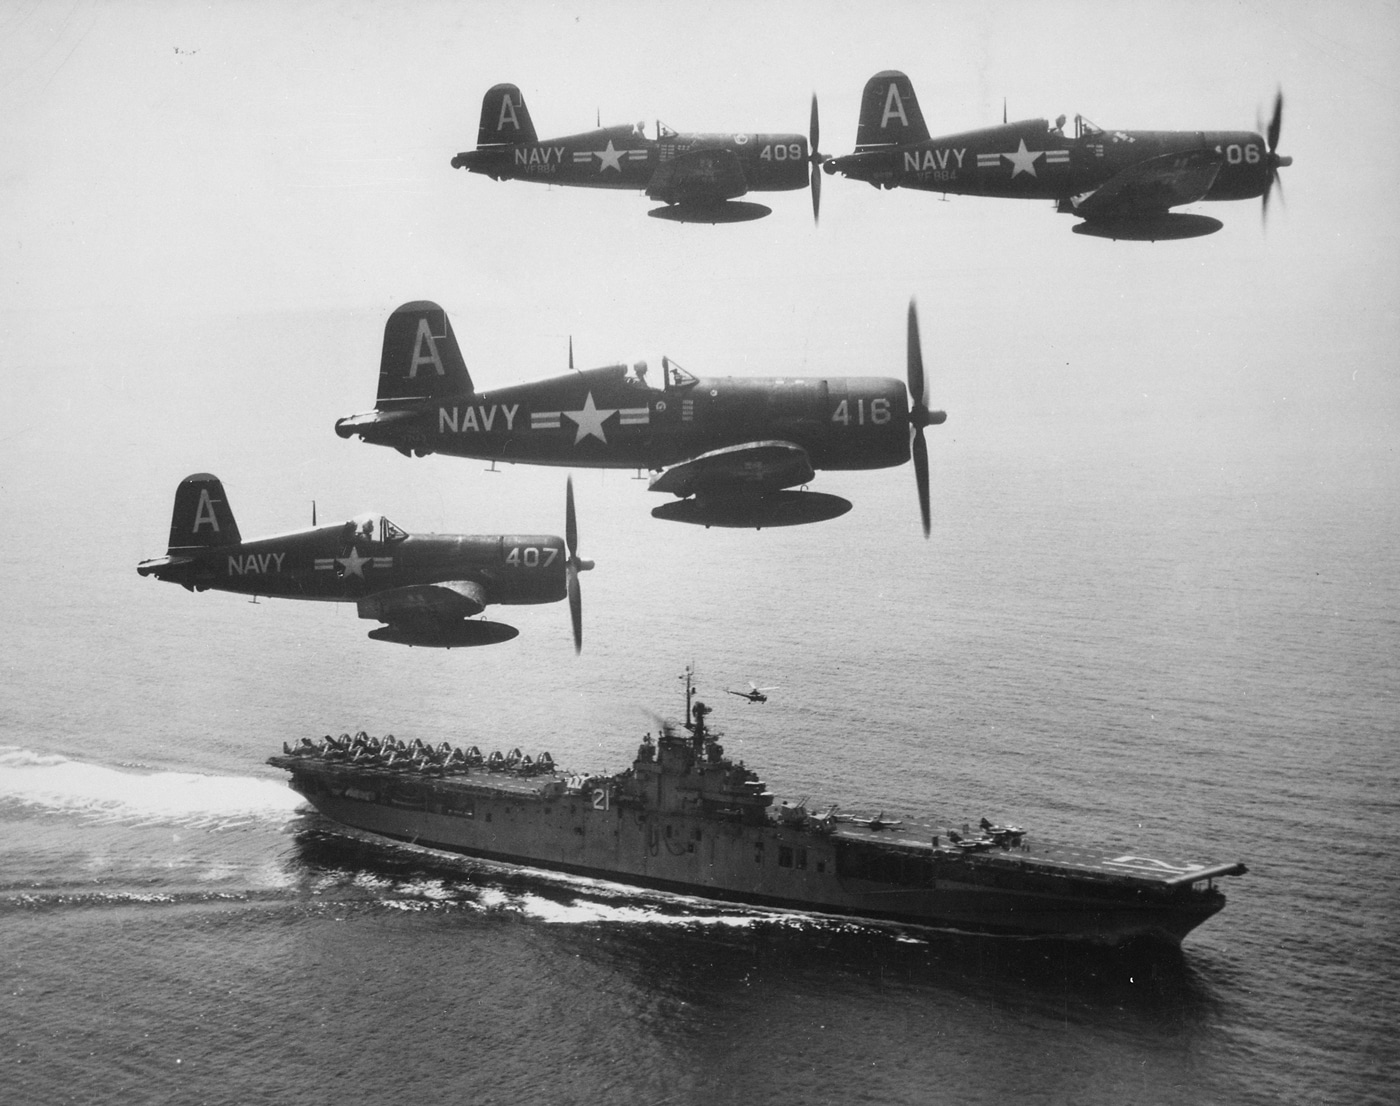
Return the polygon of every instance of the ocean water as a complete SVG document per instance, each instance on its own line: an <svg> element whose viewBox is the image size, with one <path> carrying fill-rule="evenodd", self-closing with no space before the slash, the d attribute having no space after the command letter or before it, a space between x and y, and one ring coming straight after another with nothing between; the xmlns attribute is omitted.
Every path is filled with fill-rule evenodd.
<svg viewBox="0 0 1400 1106"><path fill-rule="evenodd" d="M584 578L586 649L573 657L564 606L509 611L522 636L492 649L442 653L369 642L352 610L185 592L136 577L134 560L161 550L167 491L128 521L87 587L65 586L67 563L10 547L5 568L29 579L0 650L8 687L0 713L0 1095L6 1103L737 1102L777 1096L806 1103L1354 1103L1391 1101L1397 1073L1397 657L1396 518L1377 481L1329 479L1316 455L1156 457L1108 443L1111 458L979 445L974 434L934 448L936 534L921 540L909 471L823 476L820 486L855 500L852 514L819 527L756 533L680 528L647 519L648 494L622 474L576 473L583 547L599 568ZM352 729L539 752L579 770L621 769L655 716L681 713L681 669L693 661L729 751L760 771L776 794L900 816L1013 819L1037 835L1248 863L1250 874L1224 883L1229 905L1175 951L1136 952L922 931L736 908L464 861L347 832L307 809L264 760L287 740ZM562 474L516 470L485 478L468 462L443 462L429 474L462 481L489 511L562 515ZM779 687L761 707L724 694L752 678ZM255 514L255 496L228 480L237 512Z"/></svg>

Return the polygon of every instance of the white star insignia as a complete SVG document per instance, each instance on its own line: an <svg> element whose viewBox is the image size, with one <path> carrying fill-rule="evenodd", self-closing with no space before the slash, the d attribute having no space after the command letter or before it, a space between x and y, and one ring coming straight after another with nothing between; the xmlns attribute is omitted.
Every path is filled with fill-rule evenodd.
<svg viewBox="0 0 1400 1106"><path fill-rule="evenodd" d="M1029 152L1023 139L1021 138L1018 151L1001 155L1011 161L1013 167L1012 178L1023 172L1036 176L1034 165L1035 160L1043 155L1044 151Z"/></svg>
<svg viewBox="0 0 1400 1106"><path fill-rule="evenodd" d="M596 409L590 390L582 408L577 411L563 411L562 413L576 423L578 428L574 444L579 444L585 437L593 436L607 445L603 424L608 418L615 414L617 409Z"/></svg>
<svg viewBox="0 0 1400 1106"><path fill-rule="evenodd" d="M605 151L592 151L593 155L600 158L600 173L610 167L621 173L621 166L620 161L624 152L615 149L611 138Z"/></svg>
<svg viewBox="0 0 1400 1106"><path fill-rule="evenodd" d="M364 579L363 566L371 560L371 558L361 556L353 545L348 556L337 558L335 560L345 568L344 576L358 576Z"/></svg>

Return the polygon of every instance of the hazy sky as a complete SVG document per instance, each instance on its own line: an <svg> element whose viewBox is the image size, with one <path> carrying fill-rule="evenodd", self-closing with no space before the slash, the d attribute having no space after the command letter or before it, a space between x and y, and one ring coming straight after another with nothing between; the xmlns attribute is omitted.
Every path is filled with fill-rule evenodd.
<svg viewBox="0 0 1400 1106"><path fill-rule="evenodd" d="M37 0L0 6L0 349L3 353L0 497L8 521L49 551L5 553L26 597L60 585L74 562L61 543L98 527L114 542L108 573L135 588L134 560L162 552L174 484L194 470L221 474L249 536L298 525L312 496L340 517L372 504L418 528L537 529L558 514L559 473L481 479L475 462L417 462L333 436L334 418L372 406L383 320L398 303L428 297L447 307L478 387L495 387L563 370L570 335L581 366L667 353L695 373L903 374L904 305L917 296L935 399L951 419L930 436L936 488L983 455L1111 465L1136 452L1187 480L1241 457L1395 502L1400 284L1400 7L1393 3L578 3L138 3ZM1104 127L1252 128L1281 86L1287 99L1280 150L1294 158L1265 229L1257 202L1194 206L1226 223L1214 237L1154 245L1081 239L1048 203L936 197L826 178L821 226L813 228L807 193L769 196L770 218L733 227L683 226L647 219L644 196L496 182L449 168L453 153L473 146L482 93L498 81L520 85L541 137L657 117L678 129L805 130L811 93L820 97L824 152L850 152L863 82L884 67L907 71L935 135L1018 117L1084 114ZM652 498L620 473L605 488L641 524ZM901 541L916 523L910 473L884 475L910 485Z"/></svg>

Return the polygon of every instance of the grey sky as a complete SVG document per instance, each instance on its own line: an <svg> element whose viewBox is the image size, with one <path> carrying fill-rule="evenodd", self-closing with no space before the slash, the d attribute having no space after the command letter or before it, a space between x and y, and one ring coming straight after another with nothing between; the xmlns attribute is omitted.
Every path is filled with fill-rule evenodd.
<svg viewBox="0 0 1400 1106"><path fill-rule="evenodd" d="M571 334L581 365L667 353L695 372L903 373L903 305L917 295L936 400L951 417L933 443L934 474L953 479L965 451L1111 464L1132 453L1192 479L1246 453L1394 499L1398 353L1400 7L1393 3L747 4L36 3L0 10L0 300L1 500L32 535L54 540L81 524L103 524L129 558L159 553L174 483L203 468L224 477L249 534L287 528L315 495L349 512L371 503L437 527L464 528L479 505L517 515L526 498L483 487L473 463L433 461L413 469L391 453L336 440L333 418L371 406L383 318L401 301L432 297L448 308L478 387L499 386L562 370ZM806 193L770 196L771 217L739 227L678 226L647 219L645 197L489 181L448 168L452 154L473 144L482 93L500 80L520 85L541 136L658 117L677 128L805 130L810 93L820 96L824 151L849 152L863 82L884 67L908 72L934 134L1015 117L1083 113L1104 127L1252 127L1280 85L1288 98L1280 150L1294 158L1266 230L1256 202L1196 206L1226 223L1212 238L1154 245L1079 239L1049 205L888 192L828 177L821 226L813 229ZM558 474L510 474L514 488L540 489L552 518ZM608 488L640 520L650 499L619 475ZM25 574L32 587L62 566L50 557ZM63 490L83 483L101 493L77 506Z"/></svg>

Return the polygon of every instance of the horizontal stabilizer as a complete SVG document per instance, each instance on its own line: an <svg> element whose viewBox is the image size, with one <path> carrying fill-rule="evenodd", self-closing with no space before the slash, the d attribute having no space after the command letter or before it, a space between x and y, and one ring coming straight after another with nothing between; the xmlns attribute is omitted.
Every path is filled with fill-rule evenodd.
<svg viewBox="0 0 1400 1106"><path fill-rule="evenodd" d="M816 475L807 452L795 443L780 441L758 441L712 451L675 465L656 476L649 485L650 490L679 496L757 494L793 487L810 481Z"/></svg>
<svg viewBox="0 0 1400 1106"><path fill-rule="evenodd" d="M142 576L154 575L159 579L172 570L194 563L194 558L183 556L164 556L164 557L149 559L139 562L137 568L138 573Z"/></svg>
<svg viewBox="0 0 1400 1106"><path fill-rule="evenodd" d="M411 421L418 416L418 412L410 409L375 410L338 419L335 425L336 433L343 438L348 438L355 434L374 428L381 428L391 424Z"/></svg>

